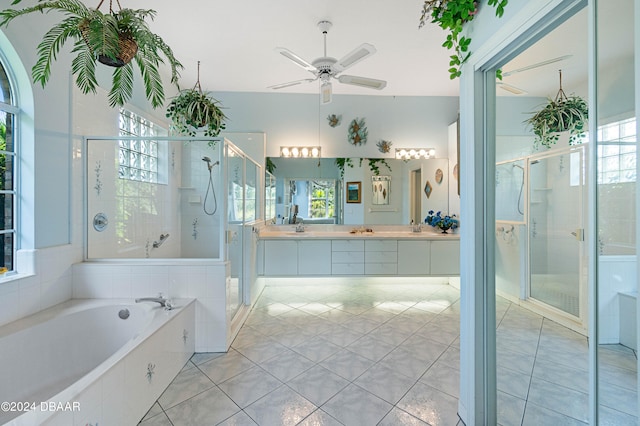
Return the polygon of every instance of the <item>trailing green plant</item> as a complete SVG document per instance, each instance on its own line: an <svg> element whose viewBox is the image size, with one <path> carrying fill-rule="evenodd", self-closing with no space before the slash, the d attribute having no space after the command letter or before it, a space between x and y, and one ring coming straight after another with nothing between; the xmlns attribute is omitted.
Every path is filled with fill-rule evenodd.
<svg viewBox="0 0 640 426"><path fill-rule="evenodd" d="M375 176L379 176L380 174L380 168L379 164L383 165L391 172L392 170L390 166L384 158L377 158L375 159L367 159L368 161L369 168L371 171ZM360 158L359 166L362 167L362 163L364 159L365 158Z"/></svg>
<svg viewBox="0 0 640 426"><path fill-rule="evenodd" d="M32 69L33 81L45 87L51 75L52 62L56 60L62 46L68 41L73 41L72 53L76 55L72 60L71 69L77 86L84 94L95 93L98 85L95 72L97 61L114 67L111 88L108 95L110 107L122 106L132 97L134 78L133 62L137 65L143 80L146 96L155 109L164 104L165 96L159 66L166 61L171 69L171 82L177 84L181 64L174 56L172 50L161 38L150 30L146 19L155 19L156 11L149 9L126 9L113 10L110 3L109 11L103 14L99 9L102 2L95 8L88 8L79 0L39 0L36 5L20 9L7 9L0 11L0 27L6 26L17 17L36 12L45 13L56 11L66 16L46 32L37 48L37 60ZM129 54L128 59L123 59L123 53L127 49ZM23 0L13 0L12 5L19 4Z"/></svg>
<svg viewBox="0 0 640 426"><path fill-rule="evenodd" d="M588 105L586 101L580 97L576 96L572 96L562 99L549 99L547 104L530 118L524 122L531 126L536 137L535 144L549 147L557 142L559 138L559 133L568 131L570 135L569 143L573 145L579 142L580 138L584 136L587 126L588 118Z"/></svg>
<svg viewBox="0 0 640 426"><path fill-rule="evenodd" d="M534 142L535 146L542 145L548 148L559 140L559 133L565 132L569 132L570 136L569 141L570 145L577 144L584 135L587 128L589 108L587 102L582 98L578 96L567 96L562 88L562 74L560 70L560 88L554 100L549 98L547 104L523 123L530 125L536 137Z"/></svg>
<svg viewBox="0 0 640 426"><path fill-rule="evenodd" d="M171 129L180 134L195 136L198 130L204 128L204 136L210 137L214 137L218 135L220 131L226 128L224 121L227 118L219 106L219 102L215 99L207 92L201 92L195 89L187 89L181 91L176 97L172 99L167 108L166 116L172 120Z"/></svg>
<svg viewBox="0 0 640 426"><path fill-rule="evenodd" d="M340 171L340 178L342 179L344 175L345 167L353 168L353 163L351 158L336 158L335 161L336 166L337 166Z"/></svg>
<svg viewBox="0 0 640 426"><path fill-rule="evenodd" d="M469 48L471 41L471 37L461 36L464 24L473 20L478 11L479 1L469 0L425 0L423 6L422 13L420 19L419 28L423 27L429 20L439 26L444 30L449 32L445 41L442 46L454 51L454 54L450 56L449 69L450 78L455 79L461 75L461 67L468 59L470 55ZM504 13L504 7L508 4L508 0L488 0L487 4L496 8L496 16L502 17Z"/></svg>
<svg viewBox="0 0 640 426"><path fill-rule="evenodd" d="M272 157L266 157L265 161L265 165L266 169L269 173L273 174L275 170L277 167L271 158Z"/></svg>

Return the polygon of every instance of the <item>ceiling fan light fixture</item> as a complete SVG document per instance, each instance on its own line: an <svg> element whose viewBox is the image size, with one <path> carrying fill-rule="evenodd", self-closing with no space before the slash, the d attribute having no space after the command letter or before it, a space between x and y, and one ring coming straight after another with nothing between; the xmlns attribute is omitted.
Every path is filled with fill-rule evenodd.
<svg viewBox="0 0 640 426"><path fill-rule="evenodd" d="M320 95L321 100L321 104L325 105L326 104L331 103L332 99L332 86L330 82L325 82L321 84Z"/></svg>

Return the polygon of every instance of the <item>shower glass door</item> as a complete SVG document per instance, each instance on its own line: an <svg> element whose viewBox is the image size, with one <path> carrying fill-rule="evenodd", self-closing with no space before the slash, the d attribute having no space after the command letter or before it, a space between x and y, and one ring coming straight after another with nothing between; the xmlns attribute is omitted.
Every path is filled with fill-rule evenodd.
<svg viewBox="0 0 640 426"><path fill-rule="evenodd" d="M584 310L582 297L584 285L581 270L584 237L583 218L584 151L581 146L529 160L529 214L528 218L529 232L529 297L554 308L577 319L581 319Z"/></svg>
<svg viewBox="0 0 640 426"><path fill-rule="evenodd" d="M227 258L230 262L230 274L227 292L227 310L228 320L232 319L239 309L242 298L243 282L243 228L245 217L245 159L242 153L227 143L226 150L227 194L227 223L226 236Z"/></svg>

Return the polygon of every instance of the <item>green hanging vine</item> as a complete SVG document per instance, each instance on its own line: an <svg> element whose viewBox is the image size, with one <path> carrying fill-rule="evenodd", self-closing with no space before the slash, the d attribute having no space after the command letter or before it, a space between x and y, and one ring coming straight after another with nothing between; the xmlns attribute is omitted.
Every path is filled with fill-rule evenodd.
<svg viewBox="0 0 640 426"><path fill-rule="evenodd" d="M468 49L471 42L471 38L460 35L463 29L464 24L473 20L478 11L479 6L479 1L469 0L425 0L421 14L419 28L423 27L429 20L439 26L444 30L449 32L446 41L441 45L456 53L450 56L449 69L450 78L455 79L461 75L461 67L468 59L471 53ZM488 0L487 4L496 8L496 16L502 17L504 12L504 7L508 4L508 0Z"/></svg>

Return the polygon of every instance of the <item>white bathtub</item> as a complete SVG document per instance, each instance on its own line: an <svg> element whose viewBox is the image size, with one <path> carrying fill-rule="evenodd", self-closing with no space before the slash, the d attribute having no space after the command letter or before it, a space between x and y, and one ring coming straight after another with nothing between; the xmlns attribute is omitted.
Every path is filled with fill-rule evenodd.
<svg viewBox="0 0 640 426"><path fill-rule="evenodd" d="M174 301L176 308L168 312L155 303L147 302L136 304L131 300L109 299L70 300L69 301L26 318L0 327L0 401L3 405L0 411L0 424L17 425L136 425L188 360L194 351L195 321L195 304L193 299L179 299ZM130 317L121 320L119 312L127 310Z"/></svg>

